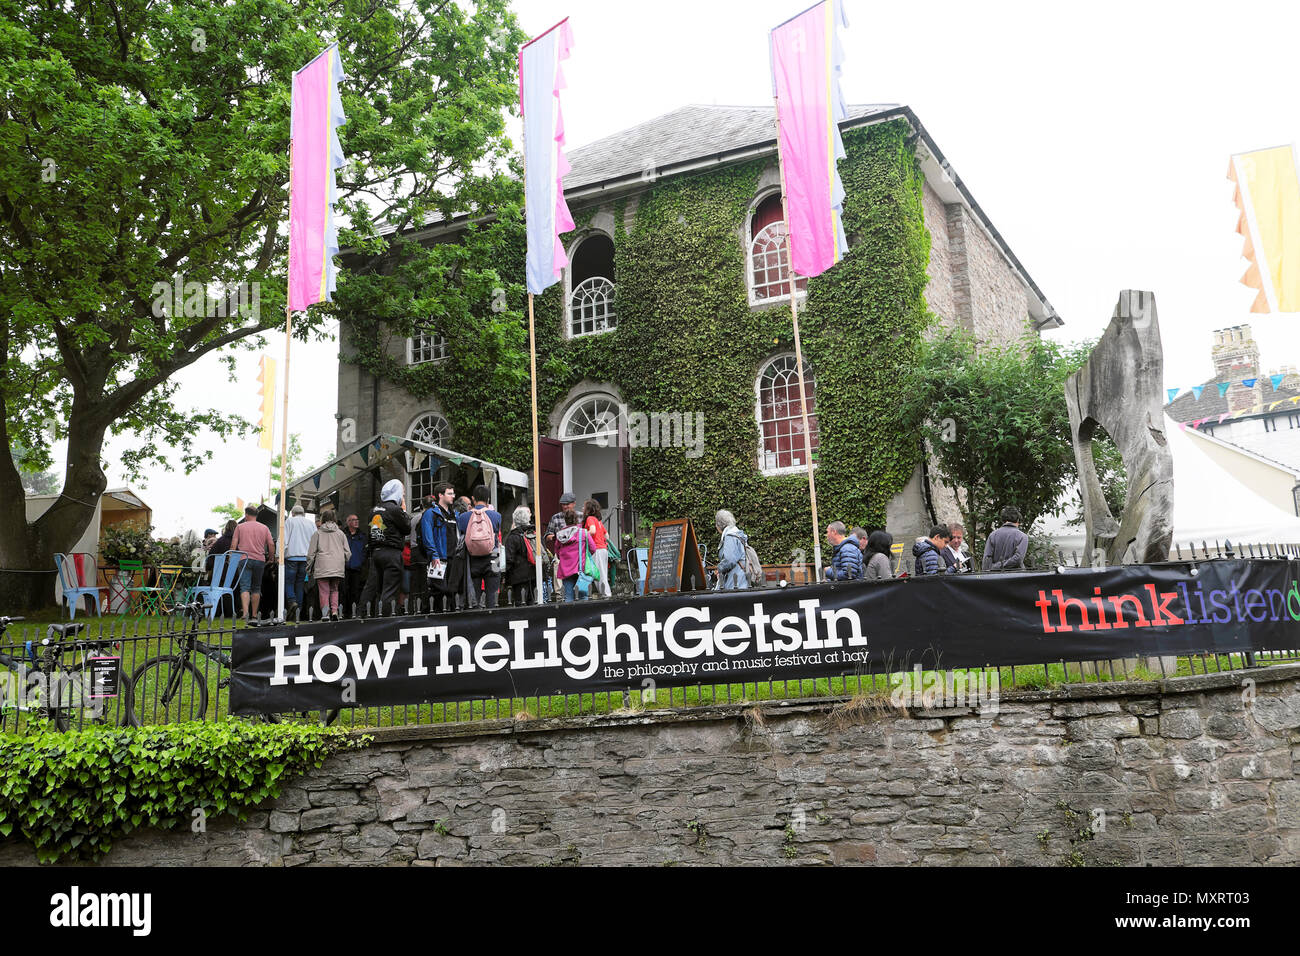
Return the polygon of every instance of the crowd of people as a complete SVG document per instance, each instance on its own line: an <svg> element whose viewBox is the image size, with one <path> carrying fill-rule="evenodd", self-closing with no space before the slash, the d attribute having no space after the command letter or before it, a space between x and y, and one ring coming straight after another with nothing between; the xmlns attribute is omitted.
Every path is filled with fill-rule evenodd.
<svg viewBox="0 0 1300 956"><path fill-rule="evenodd" d="M861 527L848 528L843 521L833 521L827 526L826 540L830 550L830 559L825 571L825 579L833 581L880 581L894 578L894 537L884 529L867 530ZM916 576L971 572L973 563L964 543L965 529L959 522L932 525L928 535L917 538L912 548L911 573ZM719 510L715 521L720 540L716 588L726 590L757 586L763 581L762 570L744 532L739 529L731 511ZM991 533L985 545L980 566L981 572L1023 569L1029 541L1027 534L1020 530L1021 516L1017 508L1009 506L1001 510L1001 526ZM908 571L902 570L899 576L907 576Z"/></svg>
<svg viewBox="0 0 1300 956"><path fill-rule="evenodd" d="M401 609L443 611L535 604L537 561L542 563L543 600L572 601L611 596L611 555L617 558L598 501L588 499L579 512L575 495L565 492L539 539L530 507L514 507L507 528L483 484L458 497L451 482L438 482L413 513L408 513L403 482L394 478L382 486L379 502L364 520L352 513L341 523L332 507L310 517L296 504L285 525L285 598L287 615L337 620L355 613L395 613ZM245 558L234 586L239 617L254 622L277 603L275 573L276 545L266 516L250 504L242 521L228 521L222 533L208 528L203 541L210 573L217 555L239 551ZM825 532L830 555L824 576L831 581L879 581L894 578L894 537L884 529L848 528L843 521L831 521ZM713 588L724 590L763 586L765 570L732 512L720 509L714 517L719 540ZM956 522L935 525L912 545L910 572L916 576L970 572L974 563L964 544L965 528ZM1023 569L1028 542L1018 509L1009 506L983 548L981 571Z"/></svg>

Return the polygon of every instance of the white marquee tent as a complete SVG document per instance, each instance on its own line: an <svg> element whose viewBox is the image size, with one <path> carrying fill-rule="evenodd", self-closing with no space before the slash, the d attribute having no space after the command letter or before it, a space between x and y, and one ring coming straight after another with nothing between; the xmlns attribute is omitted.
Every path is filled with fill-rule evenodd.
<svg viewBox="0 0 1300 956"><path fill-rule="evenodd" d="M1278 508L1254 492L1216 462L1199 447L1198 439L1187 434L1168 418L1165 429L1174 463L1174 528L1173 543L1186 549L1190 543L1199 548L1206 541L1212 549L1216 543L1231 541L1234 545L1261 544L1300 544L1300 517ZM1067 527L1065 523L1072 513L1059 517L1044 517L1036 524L1035 531L1053 540L1056 546L1067 553L1086 549L1084 527Z"/></svg>

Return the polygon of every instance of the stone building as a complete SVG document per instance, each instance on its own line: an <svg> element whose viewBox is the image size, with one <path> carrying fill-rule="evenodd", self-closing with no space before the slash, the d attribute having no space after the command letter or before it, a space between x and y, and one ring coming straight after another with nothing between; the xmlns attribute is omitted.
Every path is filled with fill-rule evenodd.
<svg viewBox="0 0 1300 956"><path fill-rule="evenodd" d="M615 535L649 520L689 513L713 535L708 517L717 506L735 509L765 561L787 560L787 554L765 552L761 542L807 541L806 463L789 317L790 290L772 108L692 105L571 151L564 190L578 227L564 238L570 260L562 281L537 300L539 370L555 358L567 375L539 374L543 518L554 511L561 489L601 502ZM914 434L889 438L892 338L914 343L928 309L945 325L967 329L983 342L1007 343L1062 321L909 107L853 106L844 122L847 258L819 278L797 284L810 400L810 427L822 514L885 525L899 538L927 530L935 506ZM350 361L346 327L339 370L339 418L358 422L357 435L381 433L418 438L531 471L518 443L511 454L458 434L457 413L470 398L434 393L421 397ZM388 339L387 354L399 364L456 363L435 315L415 337ZM413 235L427 242L453 241L466 222L430 223ZM406 475L411 502L427 490L434 477L417 471ZM342 503L349 511L369 505L361 482ZM903 272L920 261L919 282L909 285Z"/></svg>

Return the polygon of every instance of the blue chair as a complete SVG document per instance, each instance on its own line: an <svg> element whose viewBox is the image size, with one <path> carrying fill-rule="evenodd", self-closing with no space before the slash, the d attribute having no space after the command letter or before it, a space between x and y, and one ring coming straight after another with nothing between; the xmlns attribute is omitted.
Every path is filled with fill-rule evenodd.
<svg viewBox="0 0 1300 956"><path fill-rule="evenodd" d="M211 582L207 585L196 586L193 590L194 596L206 605L207 616L209 620L214 619L223 597L229 596L235 609L234 588L246 558L243 552L231 551L213 556L213 568Z"/></svg>
<svg viewBox="0 0 1300 956"><path fill-rule="evenodd" d="M645 590L645 577L649 548L635 548L629 550L629 554L636 595L643 595Z"/></svg>
<svg viewBox="0 0 1300 956"><path fill-rule="evenodd" d="M68 554L56 553L55 560L62 592L62 600L67 603L71 620L75 619L77 607L83 597L93 598L96 614L102 616L100 589L95 582L97 572L93 556L85 553ZM92 583L87 586L87 579Z"/></svg>

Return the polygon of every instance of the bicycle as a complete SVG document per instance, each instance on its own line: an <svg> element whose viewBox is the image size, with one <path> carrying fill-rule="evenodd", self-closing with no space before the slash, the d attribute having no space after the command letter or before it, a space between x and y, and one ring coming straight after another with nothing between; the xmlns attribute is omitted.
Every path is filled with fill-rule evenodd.
<svg viewBox="0 0 1300 956"><path fill-rule="evenodd" d="M205 619L205 605L200 601L175 606L172 614L184 614L190 621L188 630L178 635L180 648L172 653L156 655L145 660L135 671L127 705L137 723L167 723L204 719L209 703L208 679L193 660L196 654L226 670L217 680L217 691L228 688L231 682L232 660L223 648L206 644L199 639L199 622ZM320 710L314 719L306 712L297 716L329 725L338 717L339 710ZM289 715L261 715L266 722L275 723L290 719Z"/></svg>
<svg viewBox="0 0 1300 956"><path fill-rule="evenodd" d="M21 732L27 723L21 714L32 714L39 720L50 720L61 731L97 726L111 726L116 722L105 702L118 696L123 702L120 724L127 726L134 725L128 703L131 696L131 680L122 669L120 655L104 654L90 658L94 652L120 651L120 641L76 638L89 622L51 623L40 643L30 640L24 643L25 659L18 659L0 652L0 667L11 673L0 673L0 726L4 721L3 712L12 708L19 716L15 720L15 730ZM20 617L0 617L0 638L10 625L24 619ZM77 655L73 663L65 663L64 654ZM112 660L118 663L106 667L95 662ZM107 678L115 674L116 686Z"/></svg>

